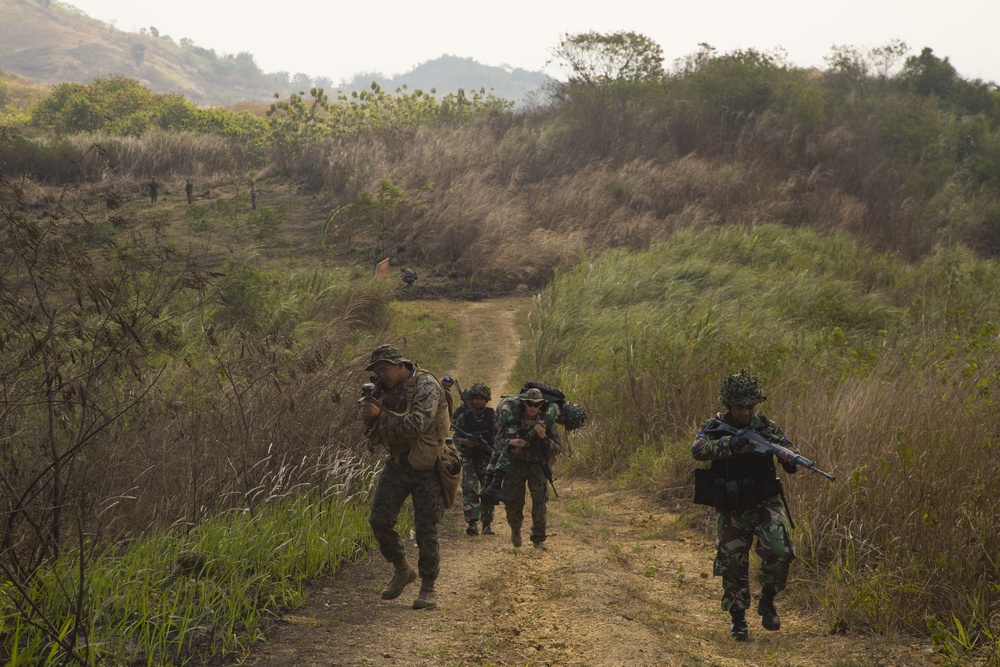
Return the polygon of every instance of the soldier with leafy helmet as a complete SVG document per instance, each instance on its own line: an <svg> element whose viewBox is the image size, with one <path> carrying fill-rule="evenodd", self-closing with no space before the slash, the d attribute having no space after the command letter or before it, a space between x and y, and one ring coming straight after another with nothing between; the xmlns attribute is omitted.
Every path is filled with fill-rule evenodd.
<svg viewBox="0 0 1000 667"><path fill-rule="evenodd" d="M495 535L491 525L493 520L495 504L482 502L480 493L488 484L487 477L497 426L494 409L487 406L491 398L491 390L486 384L478 382L463 391L467 396L463 397L466 407L457 413L452 427L455 431L454 440L462 456L462 488L464 517L467 524L466 533L471 536L479 535L478 521L482 521L482 535Z"/></svg>
<svg viewBox="0 0 1000 667"><path fill-rule="evenodd" d="M780 619L774 603L775 596L786 587L791 562L795 556L781 482L777 477L774 455L753 452L745 436L729 435L719 436L709 428L717 420L739 429L765 430L772 436L780 438L784 447L798 453L775 423L757 412L757 406L766 400L760 379L745 370L725 376L717 399L727 410L703 424L692 446L692 453L695 460L712 462L709 469L696 471L695 502L714 506L717 512L716 550L713 573L721 577L723 586L722 609L731 615L730 636L738 641L747 641L749 633L745 615L751 600L749 584L749 549L754 540L761 563L758 578L761 588L757 611L766 630L774 631L780 629ZM798 470L792 461L781 458L780 463L788 474Z"/></svg>

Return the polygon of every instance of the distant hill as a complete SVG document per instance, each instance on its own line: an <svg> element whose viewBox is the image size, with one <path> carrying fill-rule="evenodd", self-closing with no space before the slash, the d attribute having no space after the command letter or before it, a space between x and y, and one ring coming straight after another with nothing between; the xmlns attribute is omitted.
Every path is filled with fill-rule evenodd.
<svg viewBox="0 0 1000 667"><path fill-rule="evenodd" d="M264 74L250 52L220 55L183 37L178 41L151 28L136 33L124 32L93 18L69 4L53 0L0 0L0 70L41 84L52 85L69 82L88 83L97 78L117 73L137 80L155 93L179 93L195 104L213 106L270 101L276 92L283 97L317 84L332 92L335 87L329 79L298 74L291 78L287 72ZM524 102L529 90L535 90L549 80L545 74L519 69L481 65L470 58L446 56L422 64L409 73L390 78L377 74L361 74L335 88L342 90L367 89L373 80L390 92L404 84L410 89L437 90L439 96L463 88L468 92L485 88L500 97Z"/></svg>
<svg viewBox="0 0 1000 667"><path fill-rule="evenodd" d="M404 85L411 91L418 89L428 92L434 88L438 96L463 89L468 93L484 88L497 97L524 102L532 96L544 96L544 86L553 80L544 73L517 68L483 65L470 58L463 58L452 55L443 55L439 58L420 64L408 73L390 77L377 73L360 73L351 80L342 84L340 89L353 90L367 89L374 80L384 90L392 91Z"/></svg>
<svg viewBox="0 0 1000 667"><path fill-rule="evenodd" d="M249 53L220 56L187 40L176 44L171 37L148 32L127 33L94 19L72 6L55 0L0 0L0 70L49 85L71 82L87 83L99 77L117 73L135 79L155 92L180 93L195 104L220 105L234 102L270 99L279 90L275 81L260 70Z"/></svg>

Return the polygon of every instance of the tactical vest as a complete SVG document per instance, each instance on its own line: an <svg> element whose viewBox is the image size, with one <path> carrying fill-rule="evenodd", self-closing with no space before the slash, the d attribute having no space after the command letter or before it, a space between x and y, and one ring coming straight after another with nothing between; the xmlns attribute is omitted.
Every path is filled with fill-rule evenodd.
<svg viewBox="0 0 1000 667"><path fill-rule="evenodd" d="M700 469L695 471L695 503L709 505L719 509L740 510L751 509L772 497L781 493L782 489L777 474L773 455L761 455L753 453L746 453L729 458L713 460L709 469ZM770 425L766 418L762 418L765 428Z"/></svg>
<svg viewBox="0 0 1000 667"><path fill-rule="evenodd" d="M475 436L482 436L486 441L492 445L495 433L495 413L493 409L486 407L481 418L477 418L473 410L471 409L464 410L458 418L457 423L461 429Z"/></svg>
<svg viewBox="0 0 1000 667"><path fill-rule="evenodd" d="M441 386L441 397L433 419L423 433L416 437L404 437L397 433L388 431L383 420L378 421L373 434L374 439L386 447L394 460L399 461L416 446L426 453L425 458L435 455L443 445L450 429L451 397L445 389ZM410 411L415 397L418 377L429 374L440 387L440 383L432 373L423 370L414 365L414 372L403 384L402 391L392 391L381 398L382 406L397 414L405 414ZM422 464L419 468L430 469L432 463L425 468Z"/></svg>

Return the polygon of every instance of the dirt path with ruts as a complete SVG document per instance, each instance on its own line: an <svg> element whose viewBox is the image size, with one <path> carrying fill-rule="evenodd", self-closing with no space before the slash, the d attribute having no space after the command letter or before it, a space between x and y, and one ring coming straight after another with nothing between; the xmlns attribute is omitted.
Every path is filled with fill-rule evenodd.
<svg viewBox="0 0 1000 667"><path fill-rule="evenodd" d="M429 666L597 666L757 667L920 667L938 664L928 646L897 639L831 635L825 613L805 611L779 596L782 630L766 633L751 612L751 639L743 644L728 639L728 617L719 610L720 582L710 575L714 550L711 541L651 499L592 479L560 478L558 460L555 469L559 497L550 501L549 551L512 547L500 507L493 536L466 536L460 507L447 511L441 532L442 561L437 610L415 611L410 608L419 584L411 585L398 600L382 601L378 595L392 571L377 552L362 562L349 564L313 591L306 606L284 615L246 662L254 667ZM512 388L504 386L521 348L518 337L531 300L524 298L461 304L462 331L477 345L464 344L454 367L440 373L490 384L495 399ZM413 541L407 543L413 562L417 558Z"/></svg>

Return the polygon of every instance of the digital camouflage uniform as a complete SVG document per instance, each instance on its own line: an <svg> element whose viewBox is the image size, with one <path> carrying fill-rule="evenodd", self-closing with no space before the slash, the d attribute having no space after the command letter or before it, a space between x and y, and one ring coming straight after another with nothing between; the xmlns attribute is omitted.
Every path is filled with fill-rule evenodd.
<svg viewBox="0 0 1000 667"><path fill-rule="evenodd" d="M380 400L389 411L406 414L397 417L384 412L376 419L364 419L369 437L389 450L372 498L370 524L382 555L390 562L395 563L405 558L404 542L394 527L407 496L411 496L414 510L414 529L419 553L418 570L421 579L434 581L438 576L440 568L440 552L437 527L443 516L445 501L437 468L422 471L415 470L406 456L418 438L432 434L437 425L444 400L440 382L432 375L407 362L413 371L409 379L381 395Z"/></svg>
<svg viewBox="0 0 1000 667"><path fill-rule="evenodd" d="M527 439L535 424L544 424L546 431L550 459L562 451L561 441L556 421L558 417L558 407L552 403L544 404L534 421L526 417L519 397L513 396L504 399L497 407L498 433L495 443L497 454L493 457L494 474L505 474L501 488L509 499L505 504L507 521L513 532L519 532L523 523L526 495L525 486L530 493L532 501L532 523L530 539L537 547L546 541L548 489L546 478L541 466L530 453L527 446L516 453L510 450L509 443L511 439Z"/></svg>
<svg viewBox="0 0 1000 667"><path fill-rule="evenodd" d="M774 493L752 508L743 510L717 508L716 547L717 551L712 574L722 577L723 590L722 607L726 612L732 609L748 609L750 605L749 576L749 550L755 536L757 541L755 549L761 560L758 580L763 590L781 591L786 587L790 564L794 556L788 520L780 495ZM700 430L692 448L694 459L701 461L729 461L733 467L763 461L765 473L775 477L774 456L752 453L733 455L730 449L731 435L713 439ZM755 414L750 424L751 428L760 429L770 427L776 436L785 437L780 429L764 417ZM731 419L720 413L715 418L732 425ZM707 420L703 429L713 420Z"/></svg>
<svg viewBox="0 0 1000 667"><path fill-rule="evenodd" d="M488 503L482 504L478 492L483 488L491 456L475 448L459 447L462 458L462 484L464 520L468 523L473 523L481 519L484 526L491 525L494 514L494 505ZM455 424L461 430L474 436L482 436L487 443L492 443L496 434L496 426L495 411L487 406L481 415L476 415L472 408L460 409Z"/></svg>

